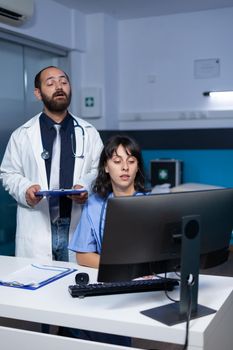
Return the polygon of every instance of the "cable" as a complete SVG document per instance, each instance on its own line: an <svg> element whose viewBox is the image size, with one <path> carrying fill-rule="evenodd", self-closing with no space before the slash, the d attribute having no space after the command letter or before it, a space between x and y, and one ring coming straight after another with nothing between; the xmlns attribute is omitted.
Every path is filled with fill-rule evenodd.
<svg viewBox="0 0 233 350"><path fill-rule="evenodd" d="M187 314L186 324L186 328L185 341L184 346L182 350L186 350L188 348L189 336L189 325L191 317L192 307L192 289L193 283L188 283L188 290L189 300Z"/></svg>
<svg viewBox="0 0 233 350"><path fill-rule="evenodd" d="M174 298L170 297L167 290L164 291L164 292L167 298L173 302L176 303L177 303L181 300L172 299Z"/></svg>
<svg viewBox="0 0 233 350"><path fill-rule="evenodd" d="M180 300L173 299L173 298L169 296L167 288L166 290L165 288L164 292L167 298L171 301L175 303L178 303ZM159 278L165 278L166 280L167 276L167 272L165 272L164 275L164 277L162 277L159 275L156 276ZM176 280L179 282L182 280L180 278ZM177 272L176 275L178 276Z"/></svg>
<svg viewBox="0 0 233 350"><path fill-rule="evenodd" d="M188 295L188 307L186 317L186 327L185 338L185 342L183 347L182 350L186 350L188 348L189 336L189 326L191 317L192 309L192 288L194 284L194 280L193 280L190 282L187 281ZM167 298L175 303L180 302L180 300L176 300L170 297L167 290L164 291ZM165 275L165 279L167 275L167 273L166 272ZM175 272L178 277L178 274L175 270ZM161 276L156 276L159 277ZM179 280L180 282L180 279Z"/></svg>

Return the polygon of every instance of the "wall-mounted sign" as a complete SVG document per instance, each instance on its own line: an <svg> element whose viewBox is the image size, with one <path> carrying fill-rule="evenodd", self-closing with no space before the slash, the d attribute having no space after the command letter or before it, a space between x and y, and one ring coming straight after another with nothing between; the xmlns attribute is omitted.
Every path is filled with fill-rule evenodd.
<svg viewBox="0 0 233 350"><path fill-rule="evenodd" d="M194 78L199 79L220 77L220 60L217 58L213 59L199 59L194 61Z"/></svg>
<svg viewBox="0 0 233 350"><path fill-rule="evenodd" d="M102 115L102 103L101 88L93 87L84 87L86 88L82 88L81 95L81 117L86 118L100 118Z"/></svg>

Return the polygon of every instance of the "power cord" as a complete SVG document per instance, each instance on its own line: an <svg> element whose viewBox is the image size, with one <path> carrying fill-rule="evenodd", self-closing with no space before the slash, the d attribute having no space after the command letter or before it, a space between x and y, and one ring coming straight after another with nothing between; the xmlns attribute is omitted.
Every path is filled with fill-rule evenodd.
<svg viewBox="0 0 233 350"><path fill-rule="evenodd" d="M173 302L177 303L181 300L176 300L169 296L171 295L168 294L168 290L166 289L165 288L164 292L166 296L169 300ZM176 272L176 275L180 278L176 280L179 282L181 281L180 277ZM167 272L165 272L164 277L166 280L167 276ZM164 278L158 275L156 276L159 278Z"/></svg>
<svg viewBox="0 0 233 350"><path fill-rule="evenodd" d="M184 346L182 350L186 350L188 348L189 336L189 326L191 317L192 307L192 289L193 283L189 283L188 281L188 298L189 296L188 308L186 318L186 328L185 341Z"/></svg>
<svg viewBox="0 0 233 350"><path fill-rule="evenodd" d="M188 348L189 336L189 326L191 317L192 309L192 289L194 282L195 281L190 281L192 282L187 282L188 292L188 308L186 316L186 327L185 338L185 342L183 347L182 350L186 350ZM176 300L170 297L167 290L164 291L167 298L173 302L177 303L181 300ZM167 277L167 273L165 273L165 278ZM178 274L176 271L176 275L178 276ZM179 280L180 282L180 279Z"/></svg>

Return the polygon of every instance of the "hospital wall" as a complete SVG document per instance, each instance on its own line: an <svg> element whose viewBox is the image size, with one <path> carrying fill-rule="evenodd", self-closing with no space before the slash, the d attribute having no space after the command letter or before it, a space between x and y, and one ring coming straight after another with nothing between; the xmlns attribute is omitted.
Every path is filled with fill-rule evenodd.
<svg viewBox="0 0 233 350"><path fill-rule="evenodd" d="M19 28L0 23L0 34L10 34L63 50L67 52L67 65L71 78L74 93L72 99L71 110L82 117L80 105L81 92L84 87L99 87L102 93L102 106L100 115L93 118L85 118L101 130L102 135L108 130L113 130L115 134L120 131L135 135L142 147L149 182L149 160L163 157L181 159L184 163L184 181L205 183L223 186L232 186L233 162L233 146L229 140L233 139L233 101L215 102L203 96L204 91L214 89L232 89L233 73L232 65L233 59L233 49L231 42L233 31L233 8L215 10L131 20L118 21L112 17L100 14L86 16L79 12L54 3L50 0L35 0L35 13L31 19ZM15 221L16 203L1 187L0 192L0 253L12 254L14 247ZM195 61L217 59L221 62L219 74L205 78L197 78L194 71ZM0 149L0 162L9 136L14 127L12 124L7 128L8 119L1 110L0 133L1 138ZM205 145L197 144L202 138L202 129L205 133ZM29 115L14 116L15 120L28 117ZM189 144L180 144L183 139L189 139ZM189 130L193 130L191 139ZM64 27L61 23L68 23Z"/></svg>
<svg viewBox="0 0 233 350"><path fill-rule="evenodd" d="M55 47L59 47L67 51L71 78L74 91L71 108L73 112L81 115L80 101L82 88L95 87L100 88L102 93L101 100L102 106L100 114L88 119L99 129L149 129L206 128L233 127L233 101L214 101L203 96L204 91L220 89L231 89L233 77L232 63L233 59L233 48L231 44L231 39L233 32L233 7L190 13L184 13L165 16L117 21L114 17L101 14L86 15L56 3L51 0L35 0L35 11L33 17L19 28L0 23L0 30L11 33ZM218 61L217 70L211 66L212 59ZM198 62L202 64L197 73L195 67ZM202 76L205 69L209 70L209 76ZM66 27L60 23L67 23Z"/></svg>

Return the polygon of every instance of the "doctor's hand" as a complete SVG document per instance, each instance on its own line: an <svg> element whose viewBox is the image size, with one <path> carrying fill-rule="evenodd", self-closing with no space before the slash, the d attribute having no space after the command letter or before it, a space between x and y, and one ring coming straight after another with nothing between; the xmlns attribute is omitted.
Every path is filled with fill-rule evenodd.
<svg viewBox="0 0 233 350"><path fill-rule="evenodd" d="M41 189L40 185L36 184L31 186L27 189L25 196L27 204L33 207L44 197L41 196L35 196L35 193L39 191Z"/></svg>
<svg viewBox="0 0 233 350"><path fill-rule="evenodd" d="M78 204L84 204L86 201L88 197L88 192L81 192L83 193L67 196ZM82 186L77 184L73 186L73 189L81 189L84 187Z"/></svg>

